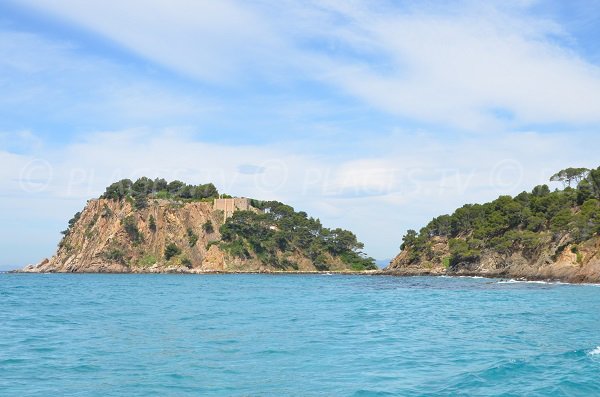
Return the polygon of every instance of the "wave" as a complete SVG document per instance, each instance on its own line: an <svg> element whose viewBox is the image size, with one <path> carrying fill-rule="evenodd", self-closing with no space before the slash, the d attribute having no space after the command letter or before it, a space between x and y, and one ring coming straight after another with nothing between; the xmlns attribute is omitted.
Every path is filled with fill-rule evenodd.
<svg viewBox="0 0 600 397"><path fill-rule="evenodd" d="M501 284L521 283L536 284L540 284L559 285L572 285L572 284L559 281L555 281L533 280L529 280L513 279L509 279L507 280L501 280L496 283Z"/></svg>
<svg viewBox="0 0 600 397"><path fill-rule="evenodd" d="M588 352L588 355L593 356L600 355L600 346L597 346L596 348Z"/></svg>
<svg viewBox="0 0 600 397"><path fill-rule="evenodd" d="M556 285L579 286L589 286L600 287L600 283L571 283L559 281L553 281L535 280L513 279L509 279L507 280L501 280L496 283L499 284L523 283L532 284L537 284Z"/></svg>

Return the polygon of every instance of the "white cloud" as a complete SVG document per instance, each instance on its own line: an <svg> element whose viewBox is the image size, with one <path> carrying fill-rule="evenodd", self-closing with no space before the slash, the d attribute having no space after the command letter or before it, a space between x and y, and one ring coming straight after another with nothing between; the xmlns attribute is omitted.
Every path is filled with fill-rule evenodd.
<svg viewBox="0 0 600 397"><path fill-rule="evenodd" d="M376 52L381 60L375 63L362 59L355 62L334 62L338 69L327 76L348 92L364 99L376 106L398 114L426 121L470 129L490 128L525 123L551 123L555 122L586 123L600 122L600 68L587 62L571 50L559 46L553 38L564 33L554 24L482 7L471 7L458 12L440 14L424 11L378 13L359 8L351 9L355 22L338 38L348 45L361 49L367 47ZM508 121L497 115L496 110L509 115ZM345 4L341 12L346 12L349 7Z"/></svg>
<svg viewBox="0 0 600 397"><path fill-rule="evenodd" d="M157 79L153 75L84 51L80 47L55 40L46 39L39 35L9 30L0 30L0 103L5 121L11 122L20 118L37 122L42 120L48 124L61 123L81 125L91 122L95 125L116 122L127 125L131 123L155 123L164 119L200 117L204 113L218 109L217 105L200 93L190 94Z"/></svg>
<svg viewBox="0 0 600 397"><path fill-rule="evenodd" d="M199 78L227 83L234 75L239 75L248 64L238 65L241 58L247 63L252 63L252 59L257 59L257 63L271 56L271 51L277 48L281 56L285 49L278 40L276 35L269 31L264 20L250 9L231 0L222 0L213 2L181 0L164 0L96 1L58 0L56 1L33 1L29 2L32 7L42 9L99 33L118 44L127 48L140 55L176 70Z"/></svg>
<svg viewBox="0 0 600 397"><path fill-rule="evenodd" d="M524 15L531 2L487 3L462 2L449 7L433 7L427 3L395 9L383 3L377 7L365 3L341 1L313 2L284 1L268 5L235 1L203 2L185 1L134 1L82 2L74 0L29 1L31 6L47 11L92 30L153 61L198 78L222 84L236 84L245 76L259 75L285 84L296 79L314 79L330 84L383 110L429 123L438 123L466 129L495 129L530 123L600 123L600 69L558 42L555 37L570 38L557 23Z"/></svg>

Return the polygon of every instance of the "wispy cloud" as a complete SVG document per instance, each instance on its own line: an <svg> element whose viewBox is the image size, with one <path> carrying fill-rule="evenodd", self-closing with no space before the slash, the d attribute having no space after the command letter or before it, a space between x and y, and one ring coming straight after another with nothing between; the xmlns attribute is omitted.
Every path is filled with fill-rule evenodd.
<svg viewBox="0 0 600 397"><path fill-rule="evenodd" d="M105 58L84 52L76 45L48 39L36 34L4 29L0 31L0 83L2 87L0 101L3 123L26 124L30 128L47 129L58 124L71 130L74 124L91 128L111 127L116 124L134 125L159 122L165 118L190 120L218 107L215 102L198 93L190 94L157 79L149 72L140 71Z"/></svg>
<svg viewBox="0 0 600 397"><path fill-rule="evenodd" d="M202 80L220 84L239 84L245 76L257 76L283 84L309 79L338 87L344 92L380 109L427 123L438 123L471 130L504 128L528 124L574 123L585 124L600 122L600 68L565 46L567 34L555 21L530 17L526 12L532 2L492 2L485 5L475 2L457 2L451 7L429 2L395 7L383 2L376 7L366 3L341 1L309 2L286 1L267 6L257 3L222 1L214 3L187 1L80 2L71 0L29 2L32 6L45 10L96 32L149 59Z"/></svg>

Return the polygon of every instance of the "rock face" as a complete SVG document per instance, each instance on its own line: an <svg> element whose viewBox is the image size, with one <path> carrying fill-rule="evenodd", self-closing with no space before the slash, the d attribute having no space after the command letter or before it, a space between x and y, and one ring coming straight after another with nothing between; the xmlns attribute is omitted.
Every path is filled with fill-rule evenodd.
<svg viewBox="0 0 600 397"><path fill-rule="evenodd" d="M55 255L38 264L23 268L23 272L106 272L121 273L186 272L190 273L211 272L266 272L285 269L277 269L255 256L244 258L234 257L220 247L221 237L219 230L224 221L223 211L214 210L212 201L185 203L160 199L150 199L146 208L135 210L132 200L114 200L102 198L89 200L85 208L66 233ZM312 261L301 252L286 253L286 259L293 261L297 271L317 271ZM344 270L348 268L342 261L331 258L330 270ZM166 255L166 247L171 245L171 255Z"/></svg>
<svg viewBox="0 0 600 397"><path fill-rule="evenodd" d="M596 283L600 282L600 237L594 237L582 243L576 244L572 243L569 235L565 235L557 241L549 237L541 244L533 250L520 249L504 254L488 250L483 251L476 261L459 263L451 267L448 261L450 254L450 249L447 238L435 237L431 238L432 255L427 259L420 259L416 261L411 261L410 249L406 249L398 254L384 271L390 274L403 275L458 275L515 278L522 278L532 280L556 280L579 283L584 282Z"/></svg>

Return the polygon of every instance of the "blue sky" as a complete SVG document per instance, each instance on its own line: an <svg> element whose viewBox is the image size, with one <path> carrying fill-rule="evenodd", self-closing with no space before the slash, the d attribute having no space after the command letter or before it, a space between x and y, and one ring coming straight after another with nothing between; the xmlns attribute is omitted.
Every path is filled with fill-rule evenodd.
<svg viewBox="0 0 600 397"><path fill-rule="evenodd" d="M128 1L25 0L0 2L0 221L6 226L0 230L0 270L35 262L52 254L68 219L113 180L143 176L177 178L195 183L212 181L223 191L238 195L281 200L320 218L326 226L350 228L366 243L366 253L379 259L394 257L406 229L419 227L435 216L465 203L486 201L500 194L514 194L546 180L554 171L569 166L600 166L600 41L600 1L590 1L407 2L314 1Z"/></svg>

